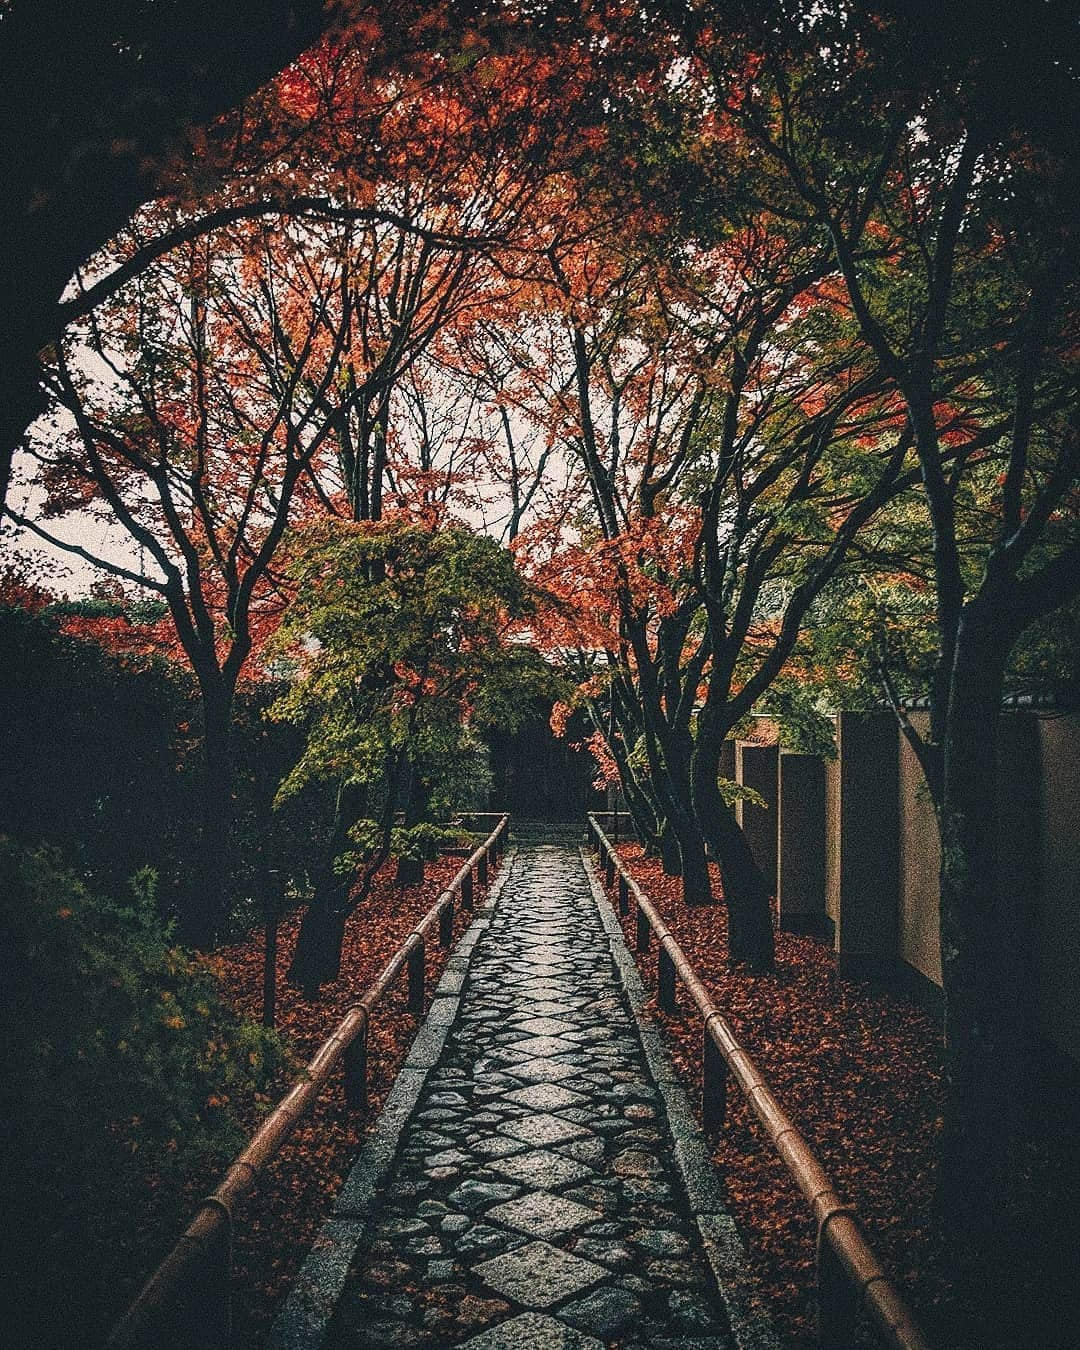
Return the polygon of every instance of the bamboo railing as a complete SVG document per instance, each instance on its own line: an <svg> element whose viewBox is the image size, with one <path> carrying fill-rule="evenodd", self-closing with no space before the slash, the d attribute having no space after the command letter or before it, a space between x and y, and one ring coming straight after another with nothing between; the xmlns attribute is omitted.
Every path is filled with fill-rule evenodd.
<svg viewBox="0 0 1080 1350"><path fill-rule="evenodd" d="M783 1108L658 913L629 873L593 813L588 816L589 841L596 851L608 886L616 885L619 913L629 915L631 898L636 908L635 947L640 954L649 951L651 936L658 943L657 994L659 1006L670 1013L678 1008L678 985L681 981L704 1020L702 1048L702 1117L707 1132L716 1132L724 1126L729 1077L735 1080L814 1213L817 1231L818 1334L825 1350L841 1350L852 1345L861 1309L885 1344L895 1350L927 1350L927 1344L899 1294L870 1247L852 1209L839 1198L813 1150Z"/></svg>
<svg viewBox="0 0 1080 1350"><path fill-rule="evenodd" d="M422 1016L425 1002L425 942L437 924L440 947L450 947L457 898L465 911L473 909L474 869L480 886L488 883L489 863L505 850L509 833L509 815L501 815L492 831L471 855L379 975L316 1052L297 1081L263 1121L216 1188L201 1204L180 1239L158 1266L111 1333L108 1344L114 1350L228 1342L229 1332L228 1292L234 1219L237 1205L252 1190L260 1174L276 1154L320 1092L338 1061L344 1060L346 1102L361 1111L367 1108L367 1035L373 1011L404 970L406 974L409 1011Z"/></svg>

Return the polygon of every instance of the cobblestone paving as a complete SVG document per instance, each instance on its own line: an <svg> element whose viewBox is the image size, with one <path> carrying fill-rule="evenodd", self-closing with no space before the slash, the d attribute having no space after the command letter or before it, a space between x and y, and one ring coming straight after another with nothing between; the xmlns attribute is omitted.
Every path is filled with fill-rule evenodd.
<svg viewBox="0 0 1080 1350"><path fill-rule="evenodd" d="M330 1329L328 1344L339 1350L381 1350L465 1345L474 1350L592 1350L614 1345L630 1350L730 1350L733 1345L685 1205L660 1096L649 1077L636 1027L619 984L580 858L569 845L520 847L490 927L476 947L459 1016L409 1124L368 1244L361 1246Z"/></svg>

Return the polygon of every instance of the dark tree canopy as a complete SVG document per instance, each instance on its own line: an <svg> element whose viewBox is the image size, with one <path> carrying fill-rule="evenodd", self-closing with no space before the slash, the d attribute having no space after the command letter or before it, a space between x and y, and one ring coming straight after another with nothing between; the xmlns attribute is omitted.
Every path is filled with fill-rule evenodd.
<svg viewBox="0 0 1080 1350"><path fill-rule="evenodd" d="M165 157L182 149L187 129L207 122L236 105L317 39L325 20L321 0L86 0L76 6L60 0L13 0L0 11L0 82L5 91L0 119L0 143L4 148L3 246L0 253L0 362L4 374L4 395L0 417L0 489L6 485L11 452L29 421L43 409L36 353L55 337L57 300L73 273L120 229L139 206L155 194L158 172Z"/></svg>

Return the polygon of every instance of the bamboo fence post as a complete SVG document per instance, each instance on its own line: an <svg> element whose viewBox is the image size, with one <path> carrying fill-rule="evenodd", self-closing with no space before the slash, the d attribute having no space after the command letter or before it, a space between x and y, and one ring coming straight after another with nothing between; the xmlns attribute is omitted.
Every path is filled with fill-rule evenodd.
<svg viewBox="0 0 1080 1350"><path fill-rule="evenodd" d="M649 951L651 929L648 918L640 904L637 908L636 921L636 950L640 953Z"/></svg>
<svg viewBox="0 0 1080 1350"><path fill-rule="evenodd" d="M423 1015L425 1003L425 983L426 977L425 944L422 937L410 953L408 959L407 990L408 1011L418 1017Z"/></svg>
<svg viewBox="0 0 1080 1350"><path fill-rule="evenodd" d="M439 944L444 950L451 945L454 919L454 894L451 890L446 903L440 912L439 921Z"/></svg>
<svg viewBox="0 0 1080 1350"><path fill-rule="evenodd" d="M347 1104L361 1112L366 1112L368 1108L367 1073L367 1040L369 1019L366 1014L356 1035L344 1051L343 1056L345 1095Z"/></svg>
<svg viewBox="0 0 1080 1350"><path fill-rule="evenodd" d="M723 1056L713 1039L707 1022L703 1034L702 1069L702 1114L704 1127L707 1133L717 1133L723 1128L726 1114L727 1086L729 1071Z"/></svg>
<svg viewBox="0 0 1080 1350"><path fill-rule="evenodd" d="M678 1008L676 981L676 969L674 963L665 946L661 944L658 954L657 982L658 986L658 1002L660 1007L670 1013L676 1012Z"/></svg>

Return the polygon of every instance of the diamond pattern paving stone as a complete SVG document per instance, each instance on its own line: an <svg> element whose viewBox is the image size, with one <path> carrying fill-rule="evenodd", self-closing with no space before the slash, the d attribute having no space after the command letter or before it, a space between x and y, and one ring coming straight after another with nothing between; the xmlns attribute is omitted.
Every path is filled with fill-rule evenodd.
<svg viewBox="0 0 1080 1350"><path fill-rule="evenodd" d="M541 1114L521 1120L514 1120L500 1127L503 1132L524 1142L538 1146L556 1144L585 1137L591 1132L580 1125L573 1124L550 1114Z"/></svg>
<svg viewBox="0 0 1080 1350"><path fill-rule="evenodd" d="M586 1179L595 1175L591 1168L555 1153L545 1150L537 1150L532 1152L503 1160L495 1164L495 1170L511 1179L531 1188L555 1189L569 1183Z"/></svg>
<svg viewBox="0 0 1080 1350"><path fill-rule="evenodd" d="M557 1084L535 1084L506 1094L505 1100L532 1110L547 1112L587 1101L585 1095Z"/></svg>
<svg viewBox="0 0 1080 1350"><path fill-rule="evenodd" d="M461 1350L603 1350L603 1342L586 1335L547 1315L532 1312L523 1314L470 1339L462 1345Z"/></svg>
<svg viewBox="0 0 1080 1350"><path fill-rule="evenodd" d="M534 1035L556 1035L574 1030L574 1023L563 1019L554 1017L540 1017L534 1016L515 1023L515 1029Z"/></svg>
<svg viewBox="0 0 1080 1350"><path fill-rule="evenodd" d="M734 1349L672 1159L673 1141L579 856L571 847L524 845L510 862L511 873L475 947L457 1017L408 1124L326 1336L325 1350L548 1350L600 1350L615 1337L626 1350Z"/></svg>
<svg viewBox="0 0 1080 1350"><path fill-rule="evenodd" d="M512 1048L520 1054L530 1057L547 1057L554 1056L576 1049L573 1043L556 1037L544 1036L535 1036L523 1039L514 1043Z"/></svg>
<svg viewBox="0 0 1080 1350"><path fill-rule="evenodd" d="M544 1059L532 1059L512 1066L512 1072L515 1077L536 1081L557 1081L572 1077L579 1073L580 1069L563 1061Z"/></svg>
<svg viewBox="0 0 1080 1350"><path fill-rule="evenodd" d="M499 1204L488 1210L485 1216L487 1220L517 1229L531 1236L550 1239L567 1233L604 1218L600 1212L564 1197L539 1191Z"/></svg>
<svg viewBox="0 0 1080 1350"><path fill-rule="evenodd" d="M538 1240L508 1253L494 1257L474 1267L474 1273L497 1292L527 1307L545 1309L598 1283L607 1273L604 1268Z"/></svg>

